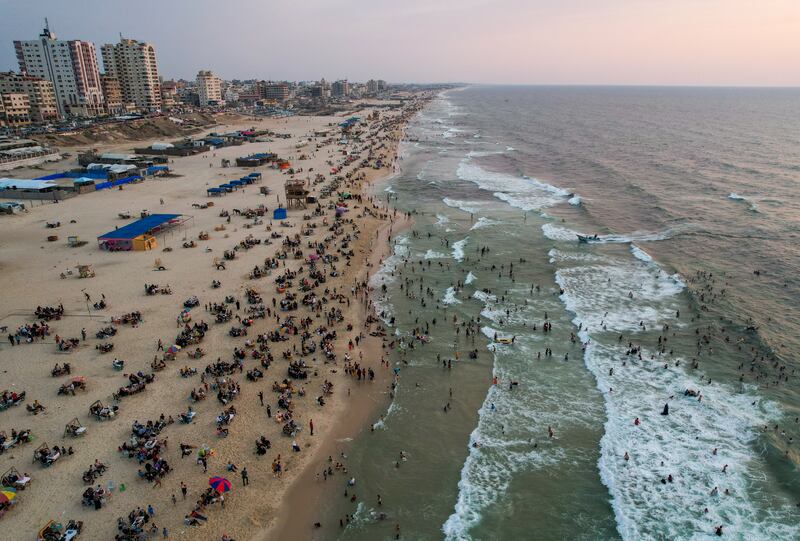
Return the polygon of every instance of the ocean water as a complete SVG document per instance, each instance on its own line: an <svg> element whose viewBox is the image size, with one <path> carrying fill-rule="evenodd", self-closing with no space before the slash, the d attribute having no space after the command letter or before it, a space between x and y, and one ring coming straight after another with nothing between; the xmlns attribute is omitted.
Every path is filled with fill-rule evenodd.
<svg viewBox="0 0 800 541"><path fill-rule="evenodd" d="M474 87L443 93L411 123L403 148L402 173L374 192L398 209L415 212L415 228L395 239L394 253L372 279L375 303L390 330L385 353L401 374L391 407L347 448L349 473L356 478L357 501L333 496L324 521L342 523L338 537L345 540L394 539L398 526L403 540L553 539L712 539L720 525L725 539L800 539L800 453L800 391L795 380L800 342L800 129L800 90L640 88ZM345 478L329 480L332 496L341 495ZM577 234L598 235L593 243L578 242Z"/></svg>

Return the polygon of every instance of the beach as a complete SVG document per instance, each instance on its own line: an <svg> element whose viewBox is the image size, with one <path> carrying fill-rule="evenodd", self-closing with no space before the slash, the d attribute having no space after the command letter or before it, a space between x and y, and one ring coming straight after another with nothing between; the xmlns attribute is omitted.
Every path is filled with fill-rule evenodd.
<svg viewBox="0 0 800 541"><path fill-rule="evenodd" d="M305 504L315 488L299 484L335 446L330 436L345 437L364 428L376 407L386 405L391 372L384 363L380 322L371 320L368 278L390 250L390 237L407 224L405 216L388 210L362 192L367 185L395 171L397 145L406 122L425 100L413 99L396 108L356 108L349 114L361 117L364 137L341 144L337 137L316 137L313 132L335 129L342 117L295 117L261 120L245 119L206 131L269 129L290 136L285 139L220 148L193 156L169 158L172 175L87 194L56 203L34 201L27 212L2 218L3 337L40 320L33 315L37 307L63 307L63 314L47 323L50 331L42 338L2 343L2 390L26 394L25 401L0 413L0 431L31 429L32 439L0 454L0 471L14 468L32 479L3 519L1 529L33 535L49 521L83 521L82 539L109 539L119 535L118 516L124 524L138 507L148 516L143 528L186 539L272 539L277 526L302 539L314 526ZM100 249L96 238L132 221L142 213L182 215L187 221L156 236L156 250L113 252ZM284 201L284 180L298 178L319 202L288 211L286 220L272 220L272 211ZM222 168L220 162L255 152L272 152L292 163L295 175L271 168ZM205 189L254 171L264 174L262 180L221 197L207 198ZM36 449L45 443L73 450L48 467L31 460ZM138 373L156 376L141 393L113 398ZM200 506L196 505L214 475L226 478L232 486L222 500L213 488ZM188 328L203 340L169 354L178 333ZM101 421L89 413L96 400L119 408L113 418ZM13 171L16 177L30 178L66 168L62 161L34 171ZM99 510L81 504L87 487L99 486ZM97 461L107 469L91 483L82 482L82 475ZM86 385L70 396L56 391L77 378ZM66 436L64 427L74 419L86 430L79 437ZM126 151L144 142L115 143L98 151ZM320 197L319 190L338 176L339 184L331 197ZM56 339L78 339L69 351L58 351ZM51 369L69 362L71 373L52 377ZM79 279L78 265L89 265L95 276ZM207 398L191 402L189 394L206 386ZM216 324L214 310L230 311L229 320ZM36 400L47 409L35 415L25 409ZM77 236L89 244L67 247L67 236ZM95 333L110 326L117 334L99 340ZM256 454L256 440L270 441L263 455ZM282 435L289 413L294 424L291 436ZM104 354L95 346L111 342L114 349ZM290 362L302 377L287 378ZM244 375L256 369L264 374L251 380ZM189 356L199 347L205 352L201 359ZM147 285L157 284L156 294L145 294ZM263 216L244 217L261 206ZM194 412L187 424L179 418L190 410ZM125 361L120 371L111 367L114 360ZM260 278L251 278L254 267L262 268ZM233 327L248 334L231 337ZM60 228L46 229L47 223L60 222ZM197 306L183 308L195 296Z"/></svg>

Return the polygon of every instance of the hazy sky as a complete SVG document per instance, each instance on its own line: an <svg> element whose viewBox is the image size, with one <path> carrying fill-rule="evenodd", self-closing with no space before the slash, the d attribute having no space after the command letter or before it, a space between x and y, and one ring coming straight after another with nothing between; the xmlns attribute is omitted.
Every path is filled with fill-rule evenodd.
<svg viewBox="0 0 800 541"><path fill-rule="evenodd" d="M11 40L37 38L46 15L59 39L86 39L99 45L118 40L118 34L154 43L161 73L165 78L193 78L199 69L211 69L224 78L255 78L295 80L348 78L355 81L378 77L393 82L466 82L555 84L785 85L800 86L800 0L226 0L0 0L0 70L18 69Z"/></svg>

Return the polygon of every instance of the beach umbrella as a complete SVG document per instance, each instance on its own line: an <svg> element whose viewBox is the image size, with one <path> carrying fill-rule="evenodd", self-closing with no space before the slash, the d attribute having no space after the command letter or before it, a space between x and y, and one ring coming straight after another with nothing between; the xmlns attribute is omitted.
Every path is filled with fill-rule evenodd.
<svg viewBox="0 0 800 541"><path fill-rule="evenodd" d="M221 493L228 492L231 488L231 483L227 479L220 477L213 477L209 479L209 484L216 492Z"/></svg>
<svg viewBox="0 0 800 541"><path fill-rule="evenodd" d="M71 379L71 380L72 383L76 383L85 382L86 380L87 379L83 376L76 376Z"/></svg>
<svg viewBox="0 0 800 541"><path fill-rule="evenodd" d="M9 487L2 487L0 490L0 503L8 503L12 501L16 496L16 489Z"/></svg>

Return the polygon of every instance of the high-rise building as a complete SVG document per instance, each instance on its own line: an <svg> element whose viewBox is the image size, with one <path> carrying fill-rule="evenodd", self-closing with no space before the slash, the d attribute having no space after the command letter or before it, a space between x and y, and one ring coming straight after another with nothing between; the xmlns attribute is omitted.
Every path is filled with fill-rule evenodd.
<svg viewBox="0 0 800 541"><path fill-rule="evenodd" d="M30 106L27 94L23 93L5 93L0 95L0 102L2 105L2 121L4 125L15 126L21 126L31 123L30 110Z"/></svg>
<svg viewBox="0 0 800 541"><path fill-rule="evenodd" d="M123 102L134 104L137 109L151 112L160 110L162 102L155 50L152 44L131 39L121 38L118 44L104 44L101 49L105 74L119 81Z"/></svg>
<svg viewBox="0 0 800 541"><path fill-rule="evenodd" d="M350 92L350 85L347 80L340 80L332 83L331 86L331 95L334 97L344 97L349 96Z"/></svg>
<svg viewBox="0 0 800 541"><path fill-rule="evenodd" d="M323 99L327 97L329 92L324 84L317 84L310 87L310 96L315 99Z"/></svg>
<svg viewBox="0 0 800 541"><path fill-rule="evenodd" d="M279 82L267 82L261 81L258 85L261 99L278 101L281 102L286 101L289 97L289 87L287 83Z"/></svg>
<svg viewBox="0 0 800 541"><path fill-rule="evenodd" d="M123 103L122 90L118 79L107 74L101 74L101 83L104 95L105 105L107 113L111 115L118 115L126 110L125 104Z"/></svg>
<svg viewBox="0 0 800 541"><path fill-rule="evenodd" d="M50 81L36 77L10 72L0 73L0 94L22 93L27 95L30 108L30 121L35 122L45 122L57 119L59 117L53 85Z"/></svg>
<svg viewBox="0 0 800 541"><path fill-rule="evenodd" d="M203 107L211 105L222 105L221 80L209 70L200 70L196 78L197 92L199 96L199 105Z"/></svg>
<svg viewBox="0 0 800 541"><path fill-rule="evenodd" d="M53 32L47 26L40 35L38 40L13 41L21 73L51 81L54 87L58 112L62 116L94 116L103 112L103 97L94 45L90 42L78 40L58 40Z"/></svg>

